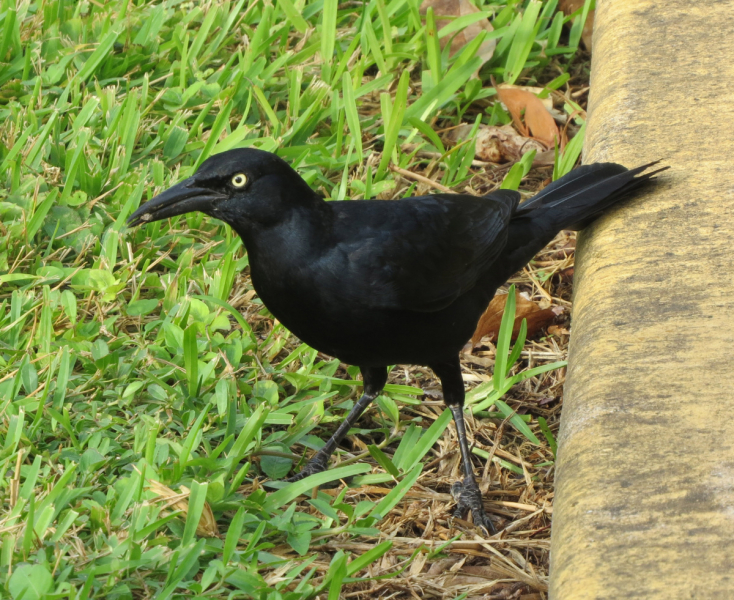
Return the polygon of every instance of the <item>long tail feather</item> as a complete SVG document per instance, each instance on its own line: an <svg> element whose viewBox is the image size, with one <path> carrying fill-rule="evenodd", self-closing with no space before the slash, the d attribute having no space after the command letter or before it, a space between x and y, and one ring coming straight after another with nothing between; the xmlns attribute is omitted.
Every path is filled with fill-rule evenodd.
<svg viewBox="0 0 734 600"><path fill-rule="evenodd" d="M630 192L650 182L656 174L668 168L664 167L648 173L642 173L658 161L629 170L620 165L612 163L601 163L583 166L549 185L537 195L518 206L510 221L507 245L500 260L492 285L503 282L529 261L563 229L579 230L583 228Z"/></svg>
<svg viewBox="0 0 734 600"><path fill-rule="evenodd" d="M536 211L538 219L542 216L548 220L548 227L556 230L567 229L579 230L589 224L593 219L631 191L647 183L658 173L668 168L667 166L645 174L641 173L660 161L656 161L630 170L616 163L600 163L582 166L560 179L552 183L528 201L519 205L515 213L517 217L529 216Z"/></svg>

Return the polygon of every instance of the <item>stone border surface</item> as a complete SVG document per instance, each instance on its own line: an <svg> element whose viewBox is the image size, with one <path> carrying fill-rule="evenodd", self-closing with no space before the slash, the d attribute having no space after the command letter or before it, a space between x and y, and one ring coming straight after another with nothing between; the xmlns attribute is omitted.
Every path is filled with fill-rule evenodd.
<svg viewBox="0 0 734 600"><path fill-rule="evenodd" d="M630 167L661 158L669 167L654 189L623 205L582 233L579 246L569 366L559 444L552 537L550 596L552 600L734 598L734 0L598 0L595 21L590 107L585 162L612 160Z"/></svg>

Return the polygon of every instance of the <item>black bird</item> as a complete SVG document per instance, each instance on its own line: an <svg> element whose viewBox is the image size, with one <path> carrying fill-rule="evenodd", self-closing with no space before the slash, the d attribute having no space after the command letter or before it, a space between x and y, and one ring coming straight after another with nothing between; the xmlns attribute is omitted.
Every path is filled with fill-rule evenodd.
<svg viewBox="0 0 734 600"><path fill-rule="evenodd" d="M497 288L522 267L562 229L581 229L626 193L648 181L654 173L638 176L651 165L629 170L619 164L605 163L583 166L550 185L522 205L518 191L499 190L482 197L456 194L435 194L390 202L376 200L324 201L281 157L255 149L236 149L208 158L196 173L143 205L127 220L130 227L198 210L225 222L240 235L249 254L252 284L270 312L299 338L320 351L360 367L365 392L328 442L292 481L326 469L330 455L386 383L388 365L402 363L429 366L441 380L445 402L454 414L463 462L464 480L454 485L458 496L457 515L464 517L471 509L475 523L490 531L496 530L483 509L481 494L473 474L463 417L464 391L459 354Z"/></svg>

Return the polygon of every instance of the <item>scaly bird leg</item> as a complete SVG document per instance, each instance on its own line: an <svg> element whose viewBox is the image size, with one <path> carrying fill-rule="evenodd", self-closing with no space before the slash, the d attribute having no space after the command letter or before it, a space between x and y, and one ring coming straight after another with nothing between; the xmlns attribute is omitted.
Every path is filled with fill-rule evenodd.
<svg viewBox="0 0 734 600"><path fill-rule="evenodd" d="M313 474L325 471L328 466L328 460L339 444L373 400L377 397L382 390L387 380L387 372L385 368L361 368L364 382L364 392L362 396L323 448L318 451L299 473L287 479L286 482L295 482Z"/></svg>
<svg viewBox="0 0 734 600"><path fill-rule="evenodd" d="M474 523L482 528L489 534L496 533L496 528L485 512L482 501L482 495L473 473L464 420L463 410L465 394L458 356L455 361L431 367L441 380L444 394L444 400L452 412L457 430L462 458L462 463L464 474L463 481L457 481L452 486L452 494L457 500L457 506L454 515L461 518L466 518L468 512L471 511Z"/></svg>

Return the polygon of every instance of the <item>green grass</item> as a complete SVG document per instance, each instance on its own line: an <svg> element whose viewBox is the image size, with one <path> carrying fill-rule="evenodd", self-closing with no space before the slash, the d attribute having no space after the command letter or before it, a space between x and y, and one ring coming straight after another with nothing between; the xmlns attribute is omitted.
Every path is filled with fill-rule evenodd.
<svg viewBox="0 0 734 600"><path fill-rule="evenodd" d="M378 543L380 519L403 499L448 422L447 413L433 421L410 411L422 392L413 386L390 385L378 402L383 426L359 431L371 441L368 452L342 459L338 468L286 487L256 484L265 477L280 479L322 441L352 406L360 387L356 372L294 340L252 295L248 278L239 276L249 263L239 239L223 224L195 213L128 231L124 220L142 202L191 173L210 155L235 147L256 147L280 153L325 197L399 196L414 193L389 168L409 169L421 163L414 146L443 155L441 185L463 189L471 177L472 143L447 150L434 130L463 122L498 124L510 119L473 75L482 64L473 55L486 33L452 58L438 46L434 19L423 24L416 0L370 0L362 26L358 4L340 9L336 0L220 1L206 3L87 2L0 2L0 453L0 586L12 598L175 597L339 598L341 588L390 550L390 542ZM499 47L481 76L533 84L550 63L563 68L576 49L559 46L563 21L554 2L531 2L478 2L492 18ZM500 397L526 374L507 376L523 342L511 352L507 335L503 376L471 396L475 413L493 408L531 442L539 443L526 415L515 415ZM395 488L379 502L344 503L344 495L310 494L315 485L353 476L352 485L395 481ZM339 533L375 540L373 549L360 555L332 551L328 564L316 560L320 543ZM146 481L191 489L187 510L168 508ZM202 537L200 518L210 508L222 535ZM558 160L558 174L574 167L582 139ZM530 162L511 169L511 188L519 186Z"/></svg>

